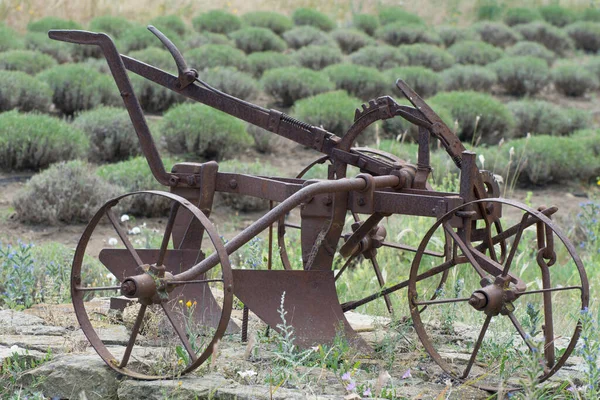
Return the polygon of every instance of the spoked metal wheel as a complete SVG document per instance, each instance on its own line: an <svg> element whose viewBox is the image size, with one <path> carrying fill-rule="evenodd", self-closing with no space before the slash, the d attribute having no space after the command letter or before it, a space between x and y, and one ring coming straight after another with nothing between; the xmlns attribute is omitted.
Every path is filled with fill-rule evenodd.
<svg viewBox="0 0 600 400"><path fill-rule="evenodd" d="M390 315L394 312L394 303L400 307L404 306L404 301L396 292L408 286L408 276L403 266L410 262L417 248L402 243L404 235L414 235L413 225L417 225L415 217L377 214L366 216L348 212L346 223L350 227L344 235L339 250L341 256L333 261L337 268L335 279L343 312L354 310L362 306L373 307L369 312L380 312L379 304L376 305L372 302L382 302ZM300 226L288 222L284 217L278 222L277 239L282 263L285 269L292 269L285 238L288 230L301 228ZM382 151L366 148L352 148L353 152L364 154L388 163L404 163L398 157ZM445 244L449 241L445 237L435 250L427 251L428 255L444 260L449 257L450 248ZM295 178L302 178L317 166L328 162L328 157L324 156L316 160L303 169ZM447 276L447 273L441 275L436 288L441 288ZM357 279L351 274L361 274L361 278ZM432 299L438 295L434 292ZM422 307L422 311L427 307Z"/></svg>
<svg viewBox="0 0 600 400"><path fill-rule="evenodd" d="M501 199L484 199L466 204L450 212L438 220L423 238L410 270L408 298L415 329L425 349L440 367L454 379L489 391L517 389L532 371L539 382L549 378L564 364L576 345L581 329L579 317L581 310L588 306L589 296L588 282L584 268L572 244L550 219L556 208L537 211L517 202ZM509 221L501 232L489 232L477 239L472 236L473 220L480 205L489 206L502 206L503 213ZM425 253L438 237L451 236L452 255L449 260L441 263ZM450 273L446 284L435 300L430 300L432 288L444 272ZM503 241L507 247L506 257L499 257L493 248ZM419 308L428 305L428 313L420 313ZM492 230L493 224L487 224L487 230Z"/></svg>
<svg viewBox="0 0 600 400"><path fill-rule="evenodd" d="M94 216L82 236L76 250L72 270L71 291L75 312L81 327L93 347L107 365L119 373L139 379L163 379L174 378L192 371L207 359L227 329L233 302L232 271L225 248L213 225L201 211L184 198L167 192L146 191L126 194L109 201ZM155 230L150 237L133 236L137 228L129 230L117 213L121 206L137 196L157 196L168 200L171 206L166 225L162 231ZM115 296L120 294L132 300L132 305L125 309L123 320L101 316L96 313L98 302L90 301L93 297ZM193 280L177 281L176 276L203 260L207 251L217 253L221 263ZM107 225L112 226L115 238L109 239L109 248L104 248L100 253L101 266L90 263L90 241L97 232L103 235ZM213 245L206 250L201 249L201 237L196 236L195 246L181 247L182 240L176 240L174 231L189 231L193 223L205 232ZM112 285L82 284L82 282L96 282L89 276L111 276L114 281ZM121 343L115 343L114 332L127 332L128 339ZM189 222L187 228L176 227L178 218ZM125 316L129 313L131 317L128 322Z"/></svg>

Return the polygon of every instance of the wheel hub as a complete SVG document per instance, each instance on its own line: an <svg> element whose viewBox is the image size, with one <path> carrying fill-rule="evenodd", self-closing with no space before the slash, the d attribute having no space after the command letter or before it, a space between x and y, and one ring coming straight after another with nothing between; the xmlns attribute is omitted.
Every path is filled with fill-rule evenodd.
<svg viewBox="0 0 600 400"><path fill-rule="evenodd" d="M514 310L513 302L518 296L515 288L510 287L510 277L497 276L492 284L487 279L481 280L485 286L475 291L471 296L468 301L471 306L478 311L482 311L487 315L495 316L499 314L506 315Z"/></svg>

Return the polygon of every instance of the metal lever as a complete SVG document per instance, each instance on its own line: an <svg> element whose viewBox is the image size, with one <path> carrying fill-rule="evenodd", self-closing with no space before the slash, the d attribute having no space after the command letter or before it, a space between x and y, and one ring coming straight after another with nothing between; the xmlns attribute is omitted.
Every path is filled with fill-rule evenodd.
<svg viewBox="0 0 600 400"><path fill-rule="evenodd" d="M152 25L148 25L148 29L160 40L170 53L174 59L178 70L178 79L179 81L176 85L178 89L182 89L194 82L197 77L198 79L198 72L194 69L188 67L181 53L172 41L158 29Z"/></svg>

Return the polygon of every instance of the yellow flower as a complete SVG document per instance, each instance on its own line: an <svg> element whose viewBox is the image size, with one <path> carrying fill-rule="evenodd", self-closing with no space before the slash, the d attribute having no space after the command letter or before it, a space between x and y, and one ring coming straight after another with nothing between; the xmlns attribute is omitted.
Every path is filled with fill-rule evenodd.
<svg viewBox="0 0 600 400"><path fill-rule="evenodd" d="M186 302L186 306L189 308L192 306L192 302L189 300Z"/></svg>
<svg viewBox="0 0 600 400"><path fill-rule="evenodd" d="M598 185L600 186L600 179L598 179L597 184Z"/></svg>
<svg viewBox="0 0 600 400"><path fill-rule="evenodd" d="M180 299L179 302L179 304L183 304L183 300Z"/></svg>
<svg viewBox="0 0 600 400"><path fill-rule="evenodd" d="M182 385L182 381L179 381L178 384L180 387Z"/></svg>
<svg viewBox="0 0 600 400"><path fill-rule="evenodd" d="M183 364L183 360L181 359L179 359L177 363L179 365Z"/></svg>
<svg viewBox="0 0 600 400"><path fill-rule="evenodd" d="M193 304L195 307L197 305L197 301L194 301Z"/></svg>

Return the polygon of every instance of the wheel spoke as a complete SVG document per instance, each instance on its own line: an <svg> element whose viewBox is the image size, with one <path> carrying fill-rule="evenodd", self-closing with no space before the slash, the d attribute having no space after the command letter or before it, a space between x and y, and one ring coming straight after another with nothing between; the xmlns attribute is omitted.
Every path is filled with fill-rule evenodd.
<svg viewBox="0 0 600 400"><path fill-rule="evenodd" d="M106 214L118 235L125 246L135 261L138 266L140 266L144 264L141 259L139 255L129 240L126 234L121 227L112 209L107 209Z"/></svg>
<svg viewBox="0 0 600 400"><path fill-rule="evenodd" d="M529 291L518 293L517 293L519 298L520 297L524 295L528 295L542 293L553 292L557 291L578 290L583 291L583 287L579 286L567 286L565 287L559 287L543 289Z"/></svg>
<svg viewBox="0 0 600 400"><path fill-rule="evenodd" d="M161 305L170 322L180 339L183 345L190 356L192 362L196 362L197 358L196 354L190 342L189 341L185 332L181 325L173 313L167 307L166 303L162 303Z"/></svg>
<svg viewBox="0 0 600 400"><path fill-rule="evenodd" d="M168 245L170 241L172 232L176 218L180 205L181 204L177 202L173 202L165 230L159 253L158 259L156 265L161 266L163 265L164 259Z"/></svg>
<svg viewBox="0 0 600 400"><path fill-rule="evenodd" d="M478 352L484 338L489 325L493 315L488 315L483 325L478 338L477 342L476 342L470 359L466 367L462 376L462 379L465 379L469 374Z"/></svg>
<svg viewBox="0 0 600 400"><path fill-rule="evenodd" d="M370 260L376 275L379 284L382 289L385 285L385 282L382 275L377 261L375 256L372 256ZM391 314L393 313L393 309L391 301L388 294L384 294L383 296L389 313Z"/></svg>
<svg viewBox="0 0 600 400"><path fill-rule="evenodd" d="M484 270L479 264L473 255L473 252L469 251L467 244L465 244L454 230L450 226L448 223L444 223L444 228L449 234L454 241L462 251L464 255L468 260L469 262L480 276L482 279L486 275Z"/></svg>
<svg viewBox="0 0 600 400"><path fill-rule="evenodd" d="M200 284L218 282L223 282L223 279L207 279L205 280L199 280L179 281L168 281L168 285L177 285L196 284Z"/></svg>
<svg viewBox="0 0 600 400"><path fill-rule="evenodd" d="M147 306L142 303L134 324L130 338L127 346L124 353L121 363L119 364L119 368L122 368L126 366L128 362L138 333L142 324L145 313Z"/></svg>
<svg viewBox="0 0 600 400"><path fill-rule="evenodd" d="M383 241L382 246L413 252L417 252L418 249L414 247L406 245L399 244L397 243L387 242ZM422 253L425 255L428 255L436 257L440 257L440 258L445 256L445 254L426 250Z"/></svg>
<svg viewBox="0 0 600 400"><path fill-rule="evenodd" d="M512 323L515 328L526 344L532 352L535 351L533 346L532 345L528 339L527 341L527 335L526 333L512 312L511 311L508 315L508 316Z"/></svg>
<svg viewBox="0 0 600 400"><path fill-rule="evenodd" d="M75 287L74 289L77 291L90 291L88 292L97 291L103 291L120 290L122 286L107 286L103 287Z"/></svg>
<svg viewBox="0 0 600 400"><path fill-rule="evenodd" d="M413 302L414 305L428 305L443 304L452 303L463 302L467 302L471 299L469 298L457 298L453 299L441 299L433 300L418 302Z"/></svg>
<svg viewBox="0 0 600 400"><path fill-rule="evenodd" d="M334 279L334 281L337 281L340 276L341 276L358 254L358 251L355 251L346 261L342 267L336 275Z"/></svg>
<svg viewBox="0 0 600 400"><path fill-rule="evenodd" d="M519 245L523 231L524 231L525 227L526 220L528 219L529 214L525 213L522 218L521 223L517 226L519 227L516 234L509 254L507 259L502 273L502 277L507 276L513 260L514 256L515 255Z"/></svg>

